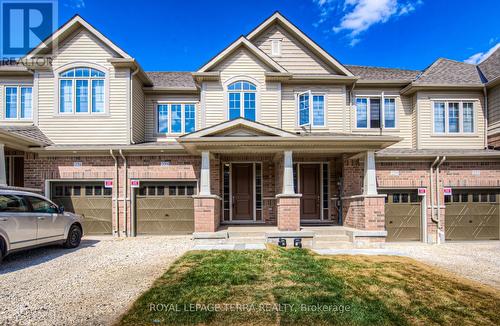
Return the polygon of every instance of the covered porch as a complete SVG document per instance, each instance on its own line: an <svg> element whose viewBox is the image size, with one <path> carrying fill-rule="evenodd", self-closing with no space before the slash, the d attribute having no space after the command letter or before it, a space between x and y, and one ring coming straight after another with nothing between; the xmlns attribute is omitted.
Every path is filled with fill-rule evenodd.
<svg viewBox="0 0 500 326"><path fill-rule="evenodd" d="M378 195L375 174L375 151L400 141L398 137L364 135L292 133L244 119L237 119L178 138L179 143L194 155L201 155L200 190L195 199L195 233L210 233L232 225L266 225L275 226L279 232L296 232L308 226L345 226L365 230L384 230L384 195Z"/></svg>

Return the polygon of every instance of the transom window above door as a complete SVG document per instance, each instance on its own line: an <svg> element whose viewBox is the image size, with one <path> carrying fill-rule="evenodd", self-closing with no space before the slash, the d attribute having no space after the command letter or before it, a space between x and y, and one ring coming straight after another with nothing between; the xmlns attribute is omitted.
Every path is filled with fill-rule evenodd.
<svg viewBox="0 0 500 326"><path fill-rule="evenodd" d="M158 104L156 113L157 127L157 134L178 134L189 133L195 131L195 119L196 113L195 104L170 103L172 104Z"/></svg>
<svg viewBox="0 0 500 326"><path fill-rule="evenodd" d="M228 114L229 120L232 120L241 117L254 121L256 120L256 96L257 90L256 86L252 83L245 81L238 81L233 83L228 86Z"/></svg>
<svg viewBox="0 0 500 326"><path fill-rule="evenodd" d="M69 69L59 74L59 114L101 114L105 112L105 73L97 69L82 67Z"/></svg>
<svg viewBox="0 0 500 326"><path fill-rule="evenodd" d="M375 128L379 129L380 128L389 129L396 128L396 103L395 98L391 97L368 97L356 97L355 114L356 128L363 129Z"/></svg>
<svg viewBox="0 0 500 326"><path fill-rule="evenodd" d="M325 127L326 123L325 122L326 111L325 110L325 95L323 94L314 93L310 91L306 91L298 94L297 99L297 106L298 126Z"/></svg>

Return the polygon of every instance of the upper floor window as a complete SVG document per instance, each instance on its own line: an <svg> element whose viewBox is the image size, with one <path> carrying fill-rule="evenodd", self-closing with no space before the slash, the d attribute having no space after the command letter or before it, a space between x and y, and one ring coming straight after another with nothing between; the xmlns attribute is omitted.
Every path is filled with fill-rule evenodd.
<svg viewBox="0 0 500 326"><path fill-rule="evenodd" d="M434 129L434 133L443 134L474 133L474 106L472 102L446 101L434 101L433 105Z"/></svg>
<svg viewBox="0 0 500 326"><path fill-rule="evenodd" d="M81 68L73 68L60 73L59 78L59 113L63 114L74 113L80 114L99 113L104 113L105 109L104 101L105 99L104 85L105 81L105 73L96 69L80 67Z"/></svg>
<svg viewBox="0 0 500 326"><path fill-rule="evenodd" d="M256 121L256 86L252 83L245 81L238 81L233 83L228 86L228 96L229 120L235 119L241 117L251 120Z"/></svg>
<svg viewBox="0 0 500 326"><path fill-rule="evenodd" d="M33 106L32 87L18 86L5 86L5 119L32 119L33 115Z"/></svg>
<svg viewBox="0 0 500 326"><path fill-rule="evenodd" d="M195 131L195 117L196 113L195 104L181 104L174 103L170 104L159 104L157 107L157 134L174 134L189 133Z"/></svg>
<svg viewBox="0 0 500 326"><path fill-rule="evenodd" d="M356 128L396 128L396 105L395 98L384 98L382 103L382 98L378 97L356 97L356 107L355 112Z"/></svg>
<svg viewBox="0 0 500 326"><path fill-rule="evenodd" d="M299 93L297 98L298 110L298 121L299 126L325 127L325 96L321 94L312 93L311 91L306 91L308 92Z"/></svg>

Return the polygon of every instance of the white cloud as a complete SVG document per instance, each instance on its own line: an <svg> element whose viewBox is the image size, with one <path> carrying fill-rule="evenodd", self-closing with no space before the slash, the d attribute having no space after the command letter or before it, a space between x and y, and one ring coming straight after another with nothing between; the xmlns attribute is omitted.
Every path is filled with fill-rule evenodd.
<svg viewBox="0 0 500 326"><path fill-rule="evenodd" d="M468 59L464 60L464 62L472 64L478 64L485 60L486 59L494 52L499 48L500 48L500 43L496 43L495 45L486 52L481 52L471 55Z"/></svg>
<svg viewBox="0 0 500 326"><path fill-rule="evenodd" d="M64 2L64 6L73 9L80 9L85 8L85 1L83 0L67 0Z"/></svg>
<svg viewBox="0 0 500 326"><path fill-rule="evenodd" d="M317 26L325 22L331 18L334 20L339 19L332 29L335 33L347 32L347 36L352 39L350 45L353 46L360 41L359 34L369 29L372 25L386 22L392 18L409 14L416 10L419 5L423 4L422 0L313 0L320 9L320 19L313 25ZM336 16L335 13L341 13Z"/></svg>

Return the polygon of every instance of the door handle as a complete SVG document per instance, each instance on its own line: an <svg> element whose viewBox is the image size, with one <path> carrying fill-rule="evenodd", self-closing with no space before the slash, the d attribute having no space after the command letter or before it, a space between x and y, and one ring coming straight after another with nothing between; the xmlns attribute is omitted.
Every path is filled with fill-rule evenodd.
<svg viewBox="0 0 500 326"><path fill-rule="evenodd" d="M37 220L45 220L45 217L41 216L37 218L39 219Z"/></svg>

